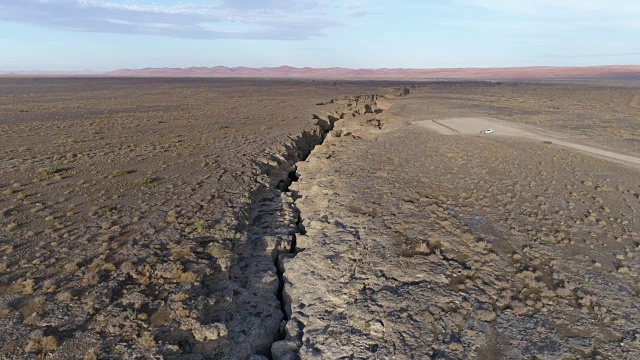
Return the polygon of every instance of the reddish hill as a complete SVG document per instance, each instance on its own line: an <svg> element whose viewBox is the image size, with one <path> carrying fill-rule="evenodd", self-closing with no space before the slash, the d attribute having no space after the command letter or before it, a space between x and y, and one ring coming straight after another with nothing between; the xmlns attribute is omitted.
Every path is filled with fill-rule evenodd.
<svg viewBox="0 0 640 360"><path fill-rule="evenodd" d="M528 67L494 68L408 69L387 69L310 68L311 67L297 68L288 66L255 68L243 67L230 68L225 66L207 67L172 68L121 69L103 74L109 76L140 77L254 77L277 78L308 78L331 79L485 79L489 80L512 79L627 79L640 80L640 65L611 65L607 66L575 67Z"/></svg>

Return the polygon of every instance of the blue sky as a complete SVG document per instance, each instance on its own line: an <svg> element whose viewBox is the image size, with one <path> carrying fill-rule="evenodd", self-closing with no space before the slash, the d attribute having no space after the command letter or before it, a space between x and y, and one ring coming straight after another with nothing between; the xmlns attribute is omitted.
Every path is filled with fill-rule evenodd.
<svg viewBox="0 0 640 360"><path fill-rule="evenodd" d="M402 1L366 0L214 0L0 0L0 70L108 70L122 68L208 66L277 66L281 65L323 67L339 66L356 68L405 67L413 68L560 65L640 64L640 1L636 0L408 0Z"/></svg>

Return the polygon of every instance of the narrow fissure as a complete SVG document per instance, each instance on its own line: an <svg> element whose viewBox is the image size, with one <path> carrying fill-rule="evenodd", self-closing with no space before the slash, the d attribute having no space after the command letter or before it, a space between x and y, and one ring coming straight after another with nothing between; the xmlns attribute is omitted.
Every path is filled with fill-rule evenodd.
<svg viewBox="0 0 640 360"><path fill-rule="evenodd" d="M280 190L285 193L289 193L293 201L292 206L296 220L295 225L295 229L291 236L291 241L289 251L288 253L285 252L278 255L275 259L275 265L279 282L278 290L276 295L279 302L281 311L285 322L290 320L287 315L286 306L286 302L284 298L284 287L285 283L284 278L284 271L282 263L282 256L295 256L297 241L297 235L300 234L304 235L301 215L299 210L295 205L295 201L297 198L289 188L293 183L299 180L296 171L297 167L294 165L294 171L289 172L287 180L282 184L287 184ZM275 341L284 340L286 337L286 332L283 326L281 327ZM305 161L308 155L299 161ZM323 143L321 142L313 146L314 147ZM322 136L322 141L324 141L325 136Z"/></svg>
<svg viewBox="0 0 640 360"><path fill-rule="evenodd" d="M287 179L279 183L278 189L284 193L288 193L292 200L292 208L294 212L295 222L295 229L291 236L290 246L288 252L284 252L278 255L275 260L275 265L279 282L277 294L277 298L280 303L280 309L283 315L284 320L283 325L290 320L286 309L287 303L284 297L284 288L285 284L284 277L284 266L282 262L284 257L293 257L297 252L297 245L298 235L305 235L306 231L303 224L301 213L295 203L298 198L298 194L294 191L290 190L290 186L299 180L297 172L297 165L294 165L293 170L288 173ZM320 121L318 125L322 131L319 141L311 146L311 147L306 153L302 155L298 162L305 162L315 147L323 144L326 138L328 133L334 129L336 121L341 119L343 115L339 118L331 117L326 122L329 126L322 126L318 115L313 116ZM284 326L279 329L278 335L274 342L285 340L287 336Z"/></svg>

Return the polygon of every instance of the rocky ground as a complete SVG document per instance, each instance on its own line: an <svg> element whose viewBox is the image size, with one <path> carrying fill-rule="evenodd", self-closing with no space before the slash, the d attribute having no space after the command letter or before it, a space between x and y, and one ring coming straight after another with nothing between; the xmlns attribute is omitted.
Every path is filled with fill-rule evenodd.
<svg viewBox="0 0 640 360"><path fill-rule="evenodd" d="M634 359L640 357L640 326L638 273L640 189L637 170L550 144L523 139L472 135L446 136L414 124L425 119L490 117L548 129L588 145L634 156L640 154L640 109L633 106L640 89L628 84L573 85L569 84L430 83L407 87L392 83L183 79L3 79L0 88L0 358L165 358L169 359L452 358L607 358Z"/></svg>
<svg viewBox="0 0 640 360"><path fill-rule="evenodd" d="M410 123L420 119L473 116L486 114L559 129L571 128L583 114L598 109L583 107L581 97L564 93L563 106L550 120L539 113L517 116L527 108L507 109L505 102L490 100L496 93L494 85L459 85L457 91L446 85L415 89L409 97L397 100L382 114L341 120L328 138L298 168L299 180L291 187L300 198L295 203L301 212L305 234L298 237L296 257L283 261L287 313L290 317L287 338L278 346L291 350L283 358L350 358L399 358L560 359L599 358L637 359L640 355L640 331L638 271L640 251L640 183L637 170L549 144L514 138L484 135L446 136ZM629 97L612 101L621 105L608 115L606 106L599 109L600 114L626 118L620 125L596 125L603 133L593 141L618 145L625 141L614 134L624 131L634 137L639 111L626 107ZM540 87L528 86L533 100L517 98L527 92L518 90L518 85L503 85L516 90L502 95L517 97L507 103L534 101ZM576 89L576 94L590 93L595 99L602 88ZM605 92L605 100L619 92L630 91L616 87ZM634 153L636 143L620 150ZM563 86L547 88L561 95ZM575 111L575 117L562 117Z"/></svg>

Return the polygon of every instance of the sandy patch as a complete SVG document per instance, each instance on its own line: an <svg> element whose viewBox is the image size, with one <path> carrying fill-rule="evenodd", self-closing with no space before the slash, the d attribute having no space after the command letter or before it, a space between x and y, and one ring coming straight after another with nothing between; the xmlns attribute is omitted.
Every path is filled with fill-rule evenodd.
<svg viewBox="0 0 640 360"><path fill-rule="evenodd" d="M445 135L462 135L495 136L499 137L504 136L517 137L537 141L549 143L579 151L600 158L640 168L640 158L597 148L590 146L577 143L577 139L572 139L561 133L548 131L543 129L522 125L510 123L499 119L478 117L462 117L460 118L449 118L437 120L425 120L413 122L416 125L439 133ZM493 129L495 133L489 134L484 134L484 129Z"/></svg>

